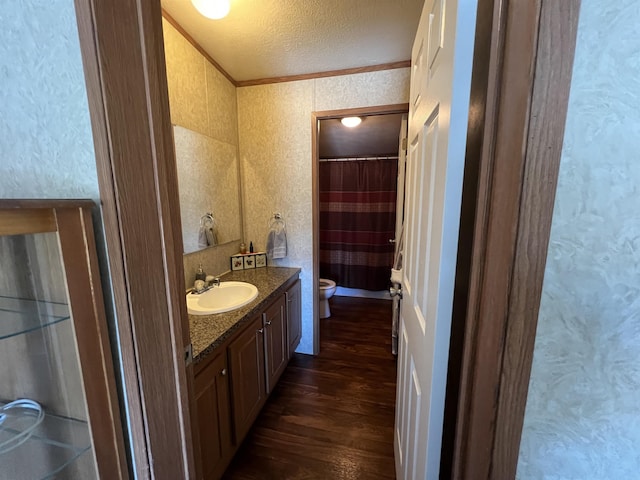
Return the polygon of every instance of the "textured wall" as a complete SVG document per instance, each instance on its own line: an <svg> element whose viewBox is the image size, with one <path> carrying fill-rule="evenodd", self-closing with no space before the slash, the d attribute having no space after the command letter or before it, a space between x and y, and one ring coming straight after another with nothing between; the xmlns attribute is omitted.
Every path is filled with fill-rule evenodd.
<svg viewBox="0 0 640 480"><path fill-rule="evenodd" d="M566 131L543 292L518 470L519 479L637 479L640 471L640 275L640 134L640 36L640 3L635 0L612 2L582 1L577 46Z"/></svg>
<svg viewBox="0 0 640 480"><path fill-rule="evenodd" d="M99 204L99 194L91 128L73 0L34 1L24 0L17 2L1 2L0 60L0 198L92 198ZM77 396L77 360L74 356L75 338L69 322L62 323L44 330L0 341L2 372L0 376L5 383L20 385L20 392L4 393L10 396L30 396L63 413L83 417L83 395ZM94 220L102 272L108 272L99 211L95 209ZM110 307L109 276L105 273L102 280L107 302L107 319L113 332L116 320ZM55 350L65 353L60 361L44 366L38 363L44 354ZM76 471L78 478L93 478L95 473ZM39 354L24 359L25 349ZM10 367L15 359L19 359L20 368ZM33 377L23 371L33 368ZM43 461L39 456L33 456L32 461ZM50 385L53 391L44 391ZM19 373L20 378L10 378Z"/></svg>
<svg viewBox="0 0 640 480"><path fill-rule="evenodd" d="M200 250L198 241L201 216L212 211L216 222L217 239L219 244L241 239L241 224L240 199L238 172L237 146L216 140L210 137L179 126L173 126L179 186L179 196L181 208L181 217L184 247L185 253Z"/></svg>
<svg viewBox="0 0 640 480"><path fill-rule="evenodd" d="M163 18L163 29L169 97L172 123L209 136L217 140L234 145L238 144L237 129L236 87L230 82L171 25Z"/></svg>
<svg viewBox="0 0 640 480"><path fill-rule="evenodd" d="M276 261L277 265L302 267L303 335L298 352L311 353L313 349L313 284L319 273L313 271L312 186L311 113L317 111L402 103L408 102L409 68L352 75L238 88L238 114L245 239L261 250L265 247L269 219L273 212L282 212L287 224L289 254L286 259Z"/></svg>
<svg viewBox="0 0 640 480"><path fill-rule="evenodd" d="M99 198L93 143L74 9L72 0L58 0L44 2L29 0L18 2L3 2L0 38L0 197L11 198L27 197L50 198Z"/></svg>
<svg viewBox="0 0 640 480"><path fill-rule="evenodd" d="M163 18L163 28L170 108L172 123L184 128L175 131L185 134L176 139L176 155L179 162L193 156L193 149L186 151L180 150L188 138L199 138L199 144L211 146L210 151L230 155L237 155L238 139L236 88L170 24ZM181 215L183 219L183 226L202 209L200 205L210 205L217 218L228 215L229 211L223 203L235 196L238 200L239 176L236 171L235 183L231 184L233 174L225 168L225 175L231 185L229 191L212 199L206 188L186 191L182 185L191 181L179 174L181 205ZM188 288L193 283L197 267L201 262L206 273L219 274L229 270L229 256L239 251L239 240L228 244L207 249L184 256L185 281ZM208 176L213 184L219 173L214 162L205 162L200 158L196 161L199 173L205 183ZM240 224L232 227L239 230L239 235L232 235L234 241L240 239L242 234L241 209L239 204L232 209L238 213L237 219ZM185 245L185 252L193 251L187 238ZM188 208L198 204L195 212Z"/></svg>

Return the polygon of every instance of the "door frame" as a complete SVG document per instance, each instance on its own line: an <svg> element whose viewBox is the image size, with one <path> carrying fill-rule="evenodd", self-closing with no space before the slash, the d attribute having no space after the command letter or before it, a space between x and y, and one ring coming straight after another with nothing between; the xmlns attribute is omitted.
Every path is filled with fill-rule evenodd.
<svg viewBox="0 0 640 480"><path fill-rule="evenodd" d="M131 469L136 478L195 478L189 402L192 396L193 366L185 367L184 349L190 342L182 259L183 251L176 165L169 109L160 2L156 0L74 0L93 135L105 236L119 343L112 351L119 351L122 363L123 399L130 452Z"/></svg>
<svg viewBox="0 0 640 480"><path fill-rule="evenodd" d="M347 116L366 116L392 114L408 114L409 103L387 105L353 108L322 111L315 111L311 113L312 140L312 208L313 266L312 278L313 286L313 354L317 355L320 351L320 329L319 306L319 285L315 278L319 275L319 244L320 221L319 194L319 130L320 120L341 118Z"/></svg>
<svg viewBox="0 0 640 480"><path fill-rule="evenodd" d="M472 87L483 101L478 112L472 98L469 129L480 143L467 156L478 155L473 235L467 312L462 330L464 346L460 361L460 375L452 379L457 386L452 478L514 478L525 405L568 98L580 0L491 1L480 2L476 36L483 35L484 68L475 54ZM75 0L79 34L92 122L103 217L123 365L128 426L136 475L140 478L192 478L195 472L189 418L190 373L184 371L183 348L189 337L184 295L179 204L167 93L160 1ZM316 273L319 267L319 226L317 125L320 118L407 111L407 105L312 112L313 263ZM319 352L318 285L313 282L314 353ZM140 158L146 168L131 160Z"/></svg>
<svg viewBox="0 0 640 480"><path fill-rule="evenodd" d="M461 330L463 344L457 377L455 417L451 479L515 479L529 381L568 103L575 47L580 0L538 0L527 2L497 1L480 3L476 35L483 35L474 56L469 132L472 140L467 146L467 158L478 158L474 213L473 241L471 246L465 318ZM479 116L473 104L481 105Z"/></svg>

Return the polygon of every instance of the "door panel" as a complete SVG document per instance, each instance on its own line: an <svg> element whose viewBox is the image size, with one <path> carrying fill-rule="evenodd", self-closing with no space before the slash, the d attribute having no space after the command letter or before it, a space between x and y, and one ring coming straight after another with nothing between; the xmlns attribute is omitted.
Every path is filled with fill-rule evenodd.
<svg viewBox="0 0 640 480"><path fill-rule="evenodd" d="M406 207L408 211L407 217L406 228L405 258L403 262L403 266L405 275L403 286L404 294L411 293L412 289L412 283L411 281L414 277L414 264L406 261L406 258L414 258L415 254L414 249L417 244L417 240L415 236L416 231L415 227L417 216L415 201L408 201L415 196L415 191L417 187L416 182L417 177L416 172L416 168L418 153L420 146L419 139L414 139L410 146L409 155L407 161L407 170L408 174L407 183Z"/></svg>
<svg viewBox="0 0 640 480"><path fill-rule="evenodd" d="M407 133L407 115L403 115L399 137L398 160L398 178L397 185L396 208L396 219L395 236L396 248L398 248L398 242L400 242L400 237L405 215L404 206L405 193L406 163Z"/></svg>
<svg viewBox="0 0 640 480"><path fill-rule="evenodd" d="M429 40L428 59L429 70L431 71L435 69L438 55L444 46L444 26L445 4L445 0L437 0L432 2L432 5L430 15Z"/></svg>
<svg viewBox="0 0 640 480"><path fill-rule="evenodd" d="M394 447L396 466L396 471L402 463L405 456L406 442L403 435L406 430L406 420L408 413L406 402L407 397L405 388L408 370L407 363L407 357L406 353L408 348L407 343L408 343L406 330L402 324L401 328L399 341L397 391Z"/></svg>
<svg viewBox="0 0 640 480"><path fill-rule="evenodd" d="M439 473L447 367L458 231L459 224L469 99L476 5L475 1L451 0L426 0L412 54L412 76L409 133L409 151L407 161L406 228L401 316L395 445L396 457L397 479L438 479Z"/></svg>

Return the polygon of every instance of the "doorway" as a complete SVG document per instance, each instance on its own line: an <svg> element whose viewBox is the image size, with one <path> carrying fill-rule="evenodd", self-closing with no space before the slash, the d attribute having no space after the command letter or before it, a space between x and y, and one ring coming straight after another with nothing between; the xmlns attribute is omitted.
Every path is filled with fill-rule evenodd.
<svg viewBox="0 0 640 480"><path fill-rule="evenodd" d="M535 312L537 287L542 281L540 269L525 262L539 257L538 248L546 249L545 213L549 211L548 199L553 197L553 160L560 147L548 144L562 129L551 120L563 117L563 105L568 94L567 67L571 67L573 22L579 1L510 4L487 2L481 7L486 13L477 33L487 40L487 55L474 64L474 75L491 79L488 86L474 79L474 85L488 94L486 119L474 103L473 117L478 119L478 137L487 141L481 157L478 226L483 227L474 241L474 267L469 329L464 338L468 347L463 366L455 465L461 477L467 472L487 479L490 468L495 476L512 477L500 467L512 464L512 431L519 437L520 407L523 403L519 378L528 381L526 357L531 330L536 325L519 312ZM162 402L152 395L136 396L148 413L148 431L143 424L142 408L130 408L135 455L142 473L151 466L169 476L181 477L182 469L189 470L189 433L181 430L181 416L186 413L174 392L184 392L185 377L171 352L180 349L180 330L171 332L181 309L180 280L176 267L180 252L165 247L174 245L170 217L178 200L174 183L165 184L171 149L164 141L170 137L165 85L146 72L165 67L159 49L149 48L146 40L161 38L159 6L141 9L133 2L99 3L78 1L80 33L95 134L105 220L112 228L106 228L119 323L134 325L137 337L127 342L126 358L132 359L126 375L134 393L139 373L146 381L139 384L141 393L163 390ZM126 159L155 157L138 151L146 144L155 146L160 158L147 170ZM171 321L151 323L145 320L160 304L172 311ZM166 270L152 276L166 280L167 288L148 282L149 271L136 265L166 266ZM163 235L149 235L144 245L138 241L148 230L152 218ZM332 117L330 112L313 113L314 156L317 151L316 127L318 116ZM313 158L315 200L317 196L317 155ZM504 371L501 367L504 350L512 355ZM527 134L531 110L537 129ZM318 227L317 199L313 209L313 227ZM318 269L318 244L314 242L314 267ZM314 318L315 339L319 338L317 313ZM131 128L151 122L152 129ZM317 284L312 297L317 312ZM514 301L509 305L507 291L512 291ZM139 213L143 221L130 218L132 213ZM182 432L167 437L166 429ZM133 347L145 352L137 359ZM484 272L493 282L481 282ZM504 215L483 215L494 210ZM491 19L500 19L500 25L493 25ZM108 150L110 145L121 147L116 151ZM486 449L472 448L477 445L489 445ZM133 84L147 87L131 90ZM128 310L126 300L135 300ZM154 318L169 318L161 312ZM126 287L135 289L129 297Z"/></svg>
<svg viewBox="0 0 640 480"><path fill-rule="evenodd" d="M314 282L314 336L317 342L316 351L320 349L320 318L330 315L330 300L320 299L320 278L323 278L323 291L328 285L332 290L334 282L337 296L345 296L390 299L387 290L394 253L398 172L398 153L399 136L402 126L402 118L408 111L408 104L395 105L314 113L312 126L313 178L313 259L315 270L321 275ZM345 127L340 120L349 117L361 118L361 124L354 128Z"/></svg>
<svg viewBox="0 0 640 480"><path fill-rule="evenodd" d="M324 119L319 121L320 278L336 284L336 295L388 299L389 269L393 261L396 213L396 203L398 175L398 139L402 124L402 113L361 117L345 117L361 120L354 128L344 125L341 119Z"/></svg>

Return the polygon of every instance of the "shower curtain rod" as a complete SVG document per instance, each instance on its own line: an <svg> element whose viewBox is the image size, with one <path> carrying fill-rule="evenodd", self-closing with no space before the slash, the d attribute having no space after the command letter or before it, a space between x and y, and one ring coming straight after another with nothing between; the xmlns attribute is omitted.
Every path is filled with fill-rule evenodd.
<svg viewBox="0 0 640 480"><path fill-rule="evenodd" d="M319 162L345 162L349 161L368 160L397 160L399 156L390 156L368 157L350 157L330 159L319 159Z"/></svg>

